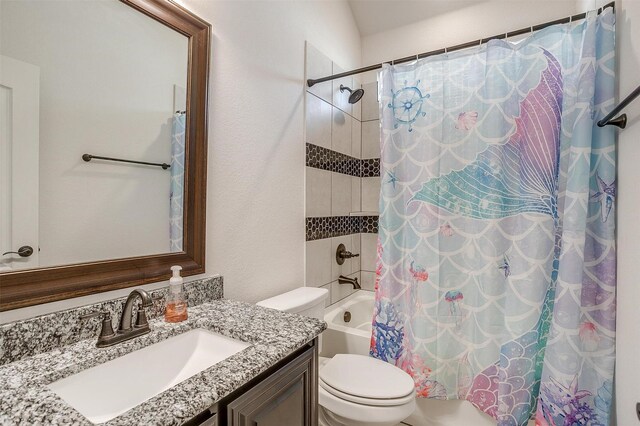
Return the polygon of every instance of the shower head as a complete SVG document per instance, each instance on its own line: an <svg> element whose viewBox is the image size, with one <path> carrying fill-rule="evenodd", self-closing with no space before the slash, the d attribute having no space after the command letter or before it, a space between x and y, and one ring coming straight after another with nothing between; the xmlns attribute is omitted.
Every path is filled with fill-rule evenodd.
<svg viewBox="0 0 640 426"><path fill-rule="evenodd" d="M358 102L362 97L364 95L364 91L363 89L359 89L353 90L352 89L341 84L340 87L340 92L346 90L351 93L350 94L348 101L350 104L354 104Z"/></svg>

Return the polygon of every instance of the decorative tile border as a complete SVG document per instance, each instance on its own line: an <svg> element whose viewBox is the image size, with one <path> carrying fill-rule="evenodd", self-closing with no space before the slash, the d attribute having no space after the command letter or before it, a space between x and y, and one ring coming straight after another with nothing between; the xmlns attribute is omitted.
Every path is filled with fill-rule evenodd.
<svg viewBox="0 0 640 426"><path fill-rule="evenodd" d="M360 160L356 158L322 147L308 143L306 145L306 166L320 169L349 175L359 177L360 175Z"/></svg>
<svg viewBox="0 0 640 426"><path fill-rule="evenodd" d="M366 159L360 160L360 177L379 177L381 173L380 172L380 158L374 159Z"/></svg>
<svg viewBox="0 0 640 426"><path fill-rule="evenodd" d="M306 217L306 241L328 238L351 234L359 232L359 217L353 216L332 216L328 217Z"/></svg>
<svg viewBox="0 0 640 426"><path fill-rule="evenodd" d="M306 217L306 241L310 241L328 238L359 233L378 233L378 216L331 216L329 217Z"/></svg>
<svg viewBox="0 0 640 426"><path fill-rule="evenodd" d="M357 177L374 177L380 175L380 159L369 159L363 160L322 147L310 143L306 143L306 165L315 168L344 174Z"/></svg>
<svg viewBox="0 0 640 426"><path fill-rule="evenodd" d="M360 228L360 233L378 233L379 226L378 228L379 216L360 216L361 221Z"/></svg>

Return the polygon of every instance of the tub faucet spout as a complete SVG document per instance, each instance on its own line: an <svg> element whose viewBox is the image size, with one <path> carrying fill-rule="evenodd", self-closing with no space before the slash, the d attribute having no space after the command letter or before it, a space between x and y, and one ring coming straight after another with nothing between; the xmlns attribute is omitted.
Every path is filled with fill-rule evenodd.
<svg viewBox="0 0 640 426"><path fill-rule="evenodd" d="M339 284L349 284L353 286L353 289L357 290L361 289L361 285L358 282L357 276L356 278L349 278L342 275L340 275L338 280Z"/></svg>

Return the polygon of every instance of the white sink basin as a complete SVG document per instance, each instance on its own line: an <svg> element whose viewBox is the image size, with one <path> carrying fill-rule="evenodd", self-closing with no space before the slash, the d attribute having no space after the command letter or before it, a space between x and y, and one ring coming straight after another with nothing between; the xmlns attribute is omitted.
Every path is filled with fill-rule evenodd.
<svg viewBox="0 0 640 426"><path fill-rule="evenodd" d="M93 423L101 423L110 420L196 374L250 346L246 343L203 329L195 329L67 377L47 385L54 392Z"/></svg>

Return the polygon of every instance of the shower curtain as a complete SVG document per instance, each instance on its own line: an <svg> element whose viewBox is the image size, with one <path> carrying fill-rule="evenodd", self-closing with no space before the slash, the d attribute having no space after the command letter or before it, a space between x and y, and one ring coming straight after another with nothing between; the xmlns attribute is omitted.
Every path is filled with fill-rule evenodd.
<svg viewBox="0 0 640 426"><path fill-rule="evenodd" d="M473 50L430 57L408 65L385 66L379 76L381 127L381 197L375 308L370 355L397 365L413 377L418 397L466 399L504 425L524 425L534 416L538 425L609 425L614 364L616 259L614 234L616 182L614 129L596 127L595 122L614 107L614 15L609 8L599 16L592 12L582 22L548 27L517 43L495 40Z"/></svg>
<svg viewBox="0 0 640 426"><path fill-rule="evenodd" d="M179 252L183 251L183 204L184 182L185 135L185 112L178 112L173 116L171 147L172 154L171 159L170 217L170 252Z"/></svg>

